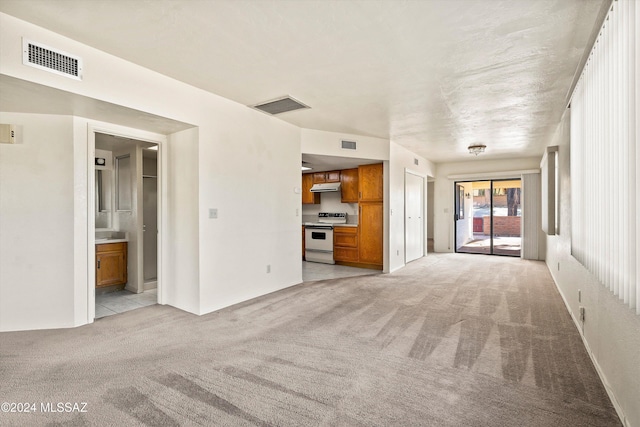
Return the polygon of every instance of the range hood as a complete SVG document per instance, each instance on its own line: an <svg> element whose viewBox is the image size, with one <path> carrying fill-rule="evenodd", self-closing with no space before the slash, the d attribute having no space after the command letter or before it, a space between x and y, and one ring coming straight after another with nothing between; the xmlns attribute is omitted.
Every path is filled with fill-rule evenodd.
<svg viewBox="0 0 640 427"><path fill-rule="evenodd" d="M337 182L333 183L323 183L315 184L311 187L310 191L315 193L320 192L335 192L340 191L340 182Z"/></svg>

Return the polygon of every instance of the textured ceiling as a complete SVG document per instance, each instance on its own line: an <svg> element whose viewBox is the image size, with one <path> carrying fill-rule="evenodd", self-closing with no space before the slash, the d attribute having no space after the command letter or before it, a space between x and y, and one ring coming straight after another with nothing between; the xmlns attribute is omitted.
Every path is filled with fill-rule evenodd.
<svg viewBox="0 0 640 427"><path fill-rule="evenodd" d="M560 119L575 74L597 23L603 0L454 0L394 1L152 0L1 0L0 10L107 52L249 106L289 94L312 108L282 114L277 117L302 127L388 138L435 162L476 159L465 151L470 143L486 143L488 151L477 159L541 156L547 139Z"/></svg>

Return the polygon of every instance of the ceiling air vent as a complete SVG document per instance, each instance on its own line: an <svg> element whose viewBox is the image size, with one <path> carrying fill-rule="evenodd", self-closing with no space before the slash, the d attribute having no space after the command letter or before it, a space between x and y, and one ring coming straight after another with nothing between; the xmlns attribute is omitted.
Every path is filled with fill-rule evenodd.
<svg viewBox="0 0 640 427"><path fill-rule="evenodd" d="M23 38L23 64L64 76L78 80L82 80L82 60L79 56L71 55L62 51L51 48L42 44L32 42Z"/></svg>
<svg viewBox="0 0 640 427"><path fill-rule="evenodd" d="M357 142L353 141L342 140L341 142L342 146L341 144L342 149L347 149L356 150L356 143Z"/></svg>
<svg viewBox="0 0 640 427"><path fill-rule="evenodd" d="M289 96L284 97L254 105L251 107L267 113L273 115L296 110L301 109L306 109L310 107L300 102Z"/></svg>

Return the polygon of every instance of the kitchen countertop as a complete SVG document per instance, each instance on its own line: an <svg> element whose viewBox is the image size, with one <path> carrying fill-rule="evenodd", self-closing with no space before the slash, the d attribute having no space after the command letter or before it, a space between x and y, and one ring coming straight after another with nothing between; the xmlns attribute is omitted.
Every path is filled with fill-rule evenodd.
<svg viewBox="0 0 640 427"><path fill-rule="evenodd" d="M334 227L356 227L359 225L357 224L352 224L348 223L346 224L334 224Z"/></svg>

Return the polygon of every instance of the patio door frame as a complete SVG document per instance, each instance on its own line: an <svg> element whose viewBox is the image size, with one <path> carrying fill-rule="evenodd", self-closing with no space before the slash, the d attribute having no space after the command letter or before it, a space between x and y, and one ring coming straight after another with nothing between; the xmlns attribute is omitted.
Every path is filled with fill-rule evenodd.
<svg viewBox="0 0 640 427"><path fill-rule="evenodd" d="M522 258L522 223L521 226L521 231L520 235L521 243L520 251L519 255L512 255L496 253L494 251L494 182L519 180L520 182L521 193L523 191L522 182L522 176L517 177L491 178L468 180L458 180L454 181L454 252L459 253L485 255L504 256L515 258ZM474 182L489 182L490 200L490 231L489 238L490 242L489 247L489 253L475 252L459 252L457 243L458 231L459 201L461 197L459 193L459 184L473 183ZM523 216L525 211L521 210L521 219ZM462 196L462 200L464 200L464 193ZM473 194L471 194L471 199L473 199Z"/></svg>

